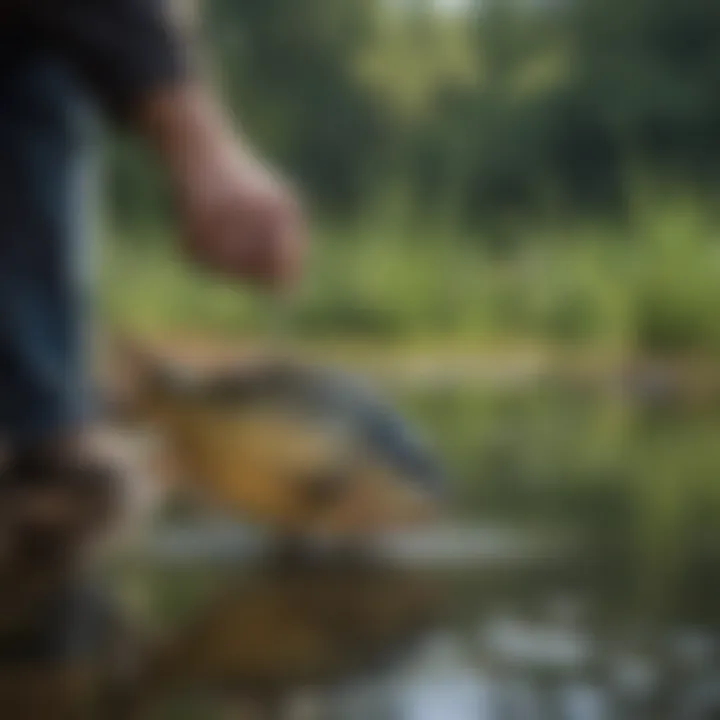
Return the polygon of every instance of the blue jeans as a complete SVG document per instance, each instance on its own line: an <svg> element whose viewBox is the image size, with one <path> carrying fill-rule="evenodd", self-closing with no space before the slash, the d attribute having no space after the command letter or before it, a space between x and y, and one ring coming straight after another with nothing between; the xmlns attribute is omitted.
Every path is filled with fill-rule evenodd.
<svg viewBox="0 0 720 720"><path fill-rule="evenodd" d="M23 446L85 423L89 412L85 333L87 235L85 204L88 196L89 116L81 93L68 69L56 59L20 49L0 73L0 437Z"/></svg>

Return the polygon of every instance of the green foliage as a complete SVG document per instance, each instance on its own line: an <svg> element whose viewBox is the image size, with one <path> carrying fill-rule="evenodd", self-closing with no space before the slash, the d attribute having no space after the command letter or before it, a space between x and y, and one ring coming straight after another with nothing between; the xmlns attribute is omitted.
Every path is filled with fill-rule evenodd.
<svg viewBox="0 0 720 720"><path fill-rule="evenodd" d="M623 179L628 165L640 165L657 177L713 184L718 179L720 108L720 6L706 0L575 0L569 3L528 3L524 0L497 0L473 3L461 14L428 10L428 3L410 2L403 11L383 0L216 0L205 4L205 40L214 76L249 136L270 156L291 173L323 212L347 217L363 210L371 198L400 181L413 189L419 209L436 213L451 203L459 216L474 221L533 214L540 209L624 211ZM147 169L123 151L113 174L117 211L124 219L156 215L163 198L147 179Z"/></svg>
<svg viewBox="0 0 720 720"><path fill-rule="evenodd" d="M634 314L633 322L638 346L650 353L720 351L720 326L718 314L720 306L720 285L718 281L720 262L717 228L712 217L693 210L687 202L677 202L668 206L658 206L653 215L644 220L645 227L639 233L634 272L631 277L634 288L633 300Z"/></svg>
<svg viewBox="0 0 720 720"><path fill-rule="evenodd" d="M518 227L513 234L512 251L497 255L492 240L436 226L419 233L391 217L368 218L351 229L319 228L304 289L286 310L285 320L300 339L350 339L373 343L429 341L466 345L528 340L551 345L590 345L653 353L702 352L720 353L720 282L720 249L714 217L701 203L667 199L637 204L628 223L547 223L542 227ZM191 270L179 260L164 237L126 238L113 243L105 296L115 319L144 329L205 330L232 336L250 336L272 331L272 304L266 296L224 285Z"/></svg>
<svg viewBox="0 0 720 720"><path fill-rule="evenodd" d="M473 343L520 337L560 343L601 343L656 352L720 350L717 218L710 211L720 164L720 6L703 0L576 0L570 3L529 3L519 0L472 3L464 14L430 11L428 3L405 3L405 11L379 0L216 0L207 4L205 35L217 81L251 139L296 177L321 221L306 291L292 310L292 321L306 337L359 336L387 341L431 336ZM119 236L108 295L116 314L156 326L201 327L232 334L262 332L264 300L196 276L173 260L160 228L168 216L163 190L146 159L124 146L115 148L110 166L114 216ZM636 175L673 190L642 197ZM711 199L708 206L681 200L690 186ZM132 294L112 282L133 277Z"/></svg>
<svg viewBox="0 0 720 720"><path fill-rule="evenodd" d="M374 3L370 0L303 0L250 0L239 3L234 0L219 0L207 5L207 36L212 39L215 66L229 102L236 111L249 135L296 178L310 196L323 200L328 207L350 209L367 190L368 174L382 150L381 108L377 107L367 90L356 80L355 64L368 39Z"/></svg>

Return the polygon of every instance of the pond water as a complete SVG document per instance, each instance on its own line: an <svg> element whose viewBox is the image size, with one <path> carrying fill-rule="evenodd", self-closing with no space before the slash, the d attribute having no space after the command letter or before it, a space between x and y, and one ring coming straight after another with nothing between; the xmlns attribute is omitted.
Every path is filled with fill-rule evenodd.
<svg viewBox="0 0 720 720"><path fill-rule="evenodd" d="M242 718L302 720L679 720L720 718L720 410L709 403L654 392L630 395L626 389L546 382L520 390L429 390L404 398L409 412L420 421L448 461L454 488L453 526L377 559L299 561L279 557L261 547L221 558L207 550L191 554L149 551L113 572L107 585L122 611L105 612L103 639L86 658L79 650L75 664L5 664L0 679L1 717L138 717L161 720ZM93 604L81 612L87 622Z"/></svg>

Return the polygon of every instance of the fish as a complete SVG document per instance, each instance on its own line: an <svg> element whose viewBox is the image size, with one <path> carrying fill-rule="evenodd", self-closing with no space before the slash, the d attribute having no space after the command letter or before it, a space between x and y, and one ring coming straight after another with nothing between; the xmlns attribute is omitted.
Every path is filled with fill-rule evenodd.
<svg viewBox="0 0 720 720"><path fill-rule="evenodd" d="M308 364L285 357L256 359L206 371L154 358L141 364L140 391L136 393L136 411L161 437L168 472L180 486L227 513L290 536L311 536L323 539L358 538L378 533L418 527L440 518L447 499L447 479L436 454L405 419L358 378L332 368Z"/></svg>

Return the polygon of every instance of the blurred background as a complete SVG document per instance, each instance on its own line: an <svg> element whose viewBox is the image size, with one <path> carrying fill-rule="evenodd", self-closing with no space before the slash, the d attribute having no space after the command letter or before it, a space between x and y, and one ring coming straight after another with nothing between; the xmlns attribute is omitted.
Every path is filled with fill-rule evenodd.
<svg viewBox="0 0 720 720"><path fill-rule="evenodd" d="M481 547L493 570L471 563L454 576L457 612L415 686L392 718L479 718L712 718L720 711L718 565L720 558L720 377L715 366L720 350L720 4L703 0L215 0L196 8L206 67L252 142L294 178L311 209L313 250L307 279L298 296L281 307L248 289L226 286L192 272L175 256L166 196L146 157L127 141L113 141L108 162L107 259L102 287L106 318L178 348L191 344L235 349L275 341L375 376L435 443L453 475L457 522L492 540ZM505 715L466 711L485 706L488 689L504 688L516 704ZM430 702L427 687L470 692L465 711L441 694ZM542 557L520 550L560 536L562 548ZM329 717L369 717L337 709ZM178 601L168 592L162 608Z"/></svg>
<svg viewBox="0 0 720 720"><path fill-rule="evenodd" d="M719 177L717 129L720 10L705 0L292 0L213 0L197 10L207 69L235 112L246 135L295 179L313 210L315 254L305 291L291 310L294 329L308 340L359 340L367 344L414 343L492 348L505 344L591 344L605 351L713 353L720 345L715 313L715 193ZM108 291L114 312L146 326L207 331L245 337L260 329L262 315L247 294L204 284L169 263L166 204L151 170L132 148L122 145L111 162L110 226L117 237ZM122 291L127 277L133 277L133 293Z"/></svg>

